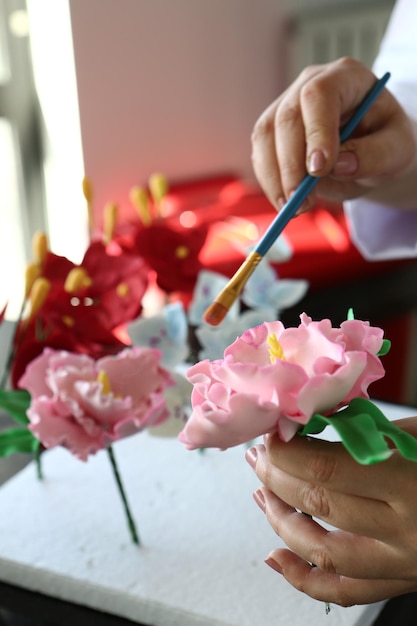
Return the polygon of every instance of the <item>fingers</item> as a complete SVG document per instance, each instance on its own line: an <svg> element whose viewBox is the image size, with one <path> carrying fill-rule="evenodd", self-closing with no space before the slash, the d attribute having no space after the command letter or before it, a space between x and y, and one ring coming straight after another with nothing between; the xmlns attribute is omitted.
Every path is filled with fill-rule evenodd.
<svg viewBox="0 0 417 626"><path fill-rule="evenodd" d="M338 530L328 530L308 516L295 510L263 486L261 490L263 496L265 513L271 526L290 549L305 561L312 563L325 572L356 578L381 578L408 577L412 572L404 572L404 564L400 556L400 552L383 542L373 539Z"/></svg>
<svg viewBox="0 0 417 626"><path fill-rule="evenodd" d="M398 493L398 485L411 486L416 479L417 465L394 453L392 457L380 464L364 466L355 461L345 449L342 443L329 442L314 438L295 436L289 443L282 442L277 435L269 435L264 438L266 455L261 445L255 449L263 463L256 463L256 472L262 482L267 481L273 486L280 481L274 471L277 469L306 482L323 486L327 489L344 494L366 498L379 499L385 502L389 496L390 501L394 502Z"/></svg>
<svg viewBox="0 0 417 626"><path fill-rule="evenodd" d="M330 172L336 161L339 151L339 136L340 128L352 115L365 96L375 83L376 77L370 70L354 59L344 58L322 66L322 71L315 74L305 83L300 91L300 103L303 122L305 129L306 153L306 162L309 173L323 177ZM361 134L368 131L371 125L365 123L370 114L368 110L357 130ZM314 156L318 153L322 154L321 167L314 167ZM385 112L383 107L378 103L379 112ZM382 99L382 93L378 99ZM375 102L371 108L375 107Z"/></svg>
<svg viewBox="0 0 417 626"><path fill-rule="evenodd" d="M275 136L274 127L275 111L280 100L277 100L264 112L258 120L254 128L252 135L252 162L254 171L260 184L269 200L276 209L280 210L285 202L285 196L282 186L277 154L275 144Z"/></svg>
<svg viewBox="0 0 417 626"><path fill-rule="evenodd" d="M357 197L370 192L378 195L379 201L409 206L403 198L415 197L415 190L413 186L417 157L416 128L389 92L385 90L366 116L365 123L360 126L360 133L341 146L334 165L329 175L321 178L317 186L317 192L321 197L339 201Z"/></svg>
<svg viewBox="0 0 417 626"><path fill-rule="evenodd" d="M270 525L290 549L273 550L265 562L284 575L290 584L314 598L346 606L376 601L417 590L417 505L413 496L417 479L417 464L406 460L396 452L387 461L371 466L362 466L351 457L341 444L297 436L285 444L275 435L266 435L264 445L255 446L247 451L247 458L263 485L254 493L254 498L265 514ZM396 423L408 432L417 434L417 418L409 418Z"/></svg>
<svg viewBox="0 0 417 626"><path fill-rule="evenodd" d="M329 64L307 68L298 78L261 116L255 125L252 137L252 158L254 171L262 188L272 203L279 209L301 182L307 172L325 179L317 189L321 195L342 199L356 195L361 191L361 183L356 184L356 177L376 176L373 163L385 174L386 161L392 170L395 159L391 150L395 146L395 153L399 151L398 136L395 144L397 118L392 116L394 110L406 120L399 106L385 89L365 116L357 136L368 136L379 130L383 133L372 144L354 142L343 146L340 154L339 128L350 116L377 79L370 70L357 61L350 59L342 59ZM352 182L346 185L344 181L335 184L334 176L348 177ZM314 204L313 194L303 206L304 211ZM327 178L335 167L333 181ZM411 150L415 143L410 139L408 143ZM382 132L386 123L390 127ZM387 121L392 118L392 125Z"/></svg>
<svg viewBox="0 0 417 626"><path fill-rule="evenodd" d="M412 435L417 438L417 416L413 416L415 417L402 418L404 419L396 420L394 423L397 427Z"/></svg>
<svg viewBox="0 0 417 626"><path fill-rule="evenodd" d="M266 436L266 446L259 445L247 451L247 459L265 487L291 506L346 532L374 538L392 545L401 545L406 535L415 526L412 521L417 514L417 504L410 500L409 493L414 491L417 478L417 464L406 460L396 453L388 460L373 466L363 466L353 460L341 444L309 439L304 437L296 437L286 444L274 436Z"/></svg>
<svg viewBox="0 0 417 626"><path fill-rule="evenodd" d="M252 163L255 174L266 195L273 204L279 211L306 175L305 153L306 155L305 134L299 100L300 89L309 78L321 70L318 66L305 71L284 94L268 107L255 124L252 135ZM306 201L304 209L313 204L314 198L314 192Z"/></svg>
<svg viewBox="0 0 417 626"><path fill-rule="evenodd" d="M274 126L275 144L278 165L280 172L282 188L285 199L289 199L305 176L307 172L306 157L306 144L308 133L313 130L305 124L303 106L305 106L303 95L315 78L323 71L321 66L314 66L304 71L278 102L275 112ZM310 157L310 173L314 174L320 171L325 164L323 151L327 149L320 144L318 150ZM336 119L333 127L327 134L334 134L335 150L338 145L338 123ZM304 203L304 210L311 202L312 196ZM306 107L310 110L311 103ZM328 131L326 127L324 134Z"/></svg>
<svg viewBox="0 0 417 626"><path fill-rule="evenodd" d="M366 119L366 124L361 125L361 135L347 141L342 146L331 173L335 177L341 176L357 178L363 185L363 179L369 179L376 182L382 176L390 178L395 177L398 172L404 171L415 157L415 144L411 122L402 112L398 104L388 91L384 91L371 109Z"/></svg>
<svg viewBox="0 0 417 626"><path fill-rule="evenodd" d="M347 607L356 604L365 604L377 602L395 596L410 592L415 590L410 582L399 579L395 580L378 579L374 580L355 579L323 571L316 567L312 568L308 563L289 550L281 549L271 552L266 561L273 569L280 572L293 587L317 600Z"/></svg>
<svg viewBox="0 0 417 626"><path fill-rule="evenodd" d="M322 486L298 479L276 468L268 471L265 466L266 453L261 450L258 455L257 464L257 474L268 489L293 508L319 519L339 529L352 533L381 540L390 540L392 536L392 529L398 524L402 525L395 510L386 503L375 499L369 499L340 493L336 491L327 489ZM380 521L375 529L375 519Z"/></svg>
<svg viewBox="0 0 417 626"><path fill-rule="evenodd" d="M326 69L325 71L317 74L304 84L299 95L302 120L305 131L306 156L305 161L306 167L310 174L322 177L329 173L336 160L339 147L339 130L343 113L341 106L339 91L340 80L339 75ZM341 89L346 89L344 84Z"/></svg>

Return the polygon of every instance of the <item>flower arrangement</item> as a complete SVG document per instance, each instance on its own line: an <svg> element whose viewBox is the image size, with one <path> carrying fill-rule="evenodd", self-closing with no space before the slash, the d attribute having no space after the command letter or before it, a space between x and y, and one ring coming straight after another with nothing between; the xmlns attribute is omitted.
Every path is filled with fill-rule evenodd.
<svg viewBox="0 0 417 626"><path fill-rule="evenodd" d="M0 407L18 423L18 428L12 428L0 433L0 456L7 456L16 452L34 453L37 462L38 477L42 478L41 451L60 445L67 448L74 456L83 461L100 450L107 450L126 513L132 540L139 544L139 536L131 514L112 446L114 442L165 421L171 415L164 395L168 386L175 386L175 381L160 363L162 355L156 349L128 347L116 330L142 312L142 299L147 289L149 268L141 257L122 253L104 240L92 240L79 266L49 251L46 236L41 233L34 236L34 261L27 266L25 299L10 350L0 389Z"/></svg>
<svg viewBox="0 0 417 626"><path fill-rule="evenodd" d="M94 233L92 215L93 194L90 180L83 180L83 190L88 210L91 240L79 265L50 251L46 234L36 233L33 239L33 261L27 265L24 299L0 385L0 407L18 424L0 433L0 457L23 451L35 455L39 479L43 478L41 458L45 450L61 445L83 462L103 449L108 453L126 513L132 540L139 544L139 536L131 514L112 446L122 438L150 429L155 434L177 435L183 427L188 414L192 385L184 376L184 365L207 355L218 355L230 337L247 328L255 321L275 320L280 310L295 303L307 290L307 281L279 281L275 270L267 262L259 272L257 283L250 283L220 329L204 328L202 313L219 286L227 283L228 277L204 269L199 259L199 252L207 233L207 225L181 228L175 216L165 218L163 202L168 189L166 178L157 173L149 180L149 190L137 187L131 190L130 199L137 212L137 223L118 225L118 206L111 202L104 207L102 231ZM160 299L156 313L147 314L144 303L157 290ZM178 298L177 291L189 292L188 303ZM6 307L0 314L0 325L5 317ZM288 258L287 248L281 252L282 258Z"/></svg>
<svg viewBox="0 0 417 626"><path fill-rule="evenodd" d="M298 327L286 328L280 321L266 322L246 331L225 349L223 358L198 362L188 370L187 376L193 386L192 397L192 414L179 435L180 441L189 449L216 447L223 449L247 442L263 434L276 432L286 442L297 434L318 434L329 424L335 428L346 448L359 463L369 464L381 461L391 456L393 446L408 459L417 461L417 440L393 425L369 399L368 387L373 382L383 377L385 372L380 357L387 353L391 344L383 337L383 329L372 327L369 323L354 319L351 311L347 320L335 329L328 318L314 323L305 313L300 316L301 322ZM385 439L391 440L391 448Z"/></svg>

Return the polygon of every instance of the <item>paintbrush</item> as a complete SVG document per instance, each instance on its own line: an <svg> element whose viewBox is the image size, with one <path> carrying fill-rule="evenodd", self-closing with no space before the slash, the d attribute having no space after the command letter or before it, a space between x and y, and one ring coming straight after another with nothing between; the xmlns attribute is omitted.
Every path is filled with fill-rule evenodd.
<svg viewBox="0 0 417 626"><path fill-rule="evenodd" d="M247 281L254 271L259 263L318 182L320 178L307 174L295 192L287 202L266 231L257 245L213 302L206 310L203 316L204 321L212 326L217 326L223 320L243 289ZM340 143L346 142L363 117L383 89L390 76L388 71L383 77L378 80L359 105L350 119L340 130Z"/></svg>

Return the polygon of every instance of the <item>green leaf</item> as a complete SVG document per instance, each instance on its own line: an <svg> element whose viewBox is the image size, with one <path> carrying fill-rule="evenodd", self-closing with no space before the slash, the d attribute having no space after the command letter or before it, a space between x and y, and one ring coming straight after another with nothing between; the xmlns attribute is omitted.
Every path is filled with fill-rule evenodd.
<svg viewBox="0 0 417 626"><path fill-rule="evenodd" d="M300 434L317 434L317 425L320 421L324 425L331 425L339 435L343 444L350 453L359 463L367 465L382 461L390 457L393 452L387 444L386 438L390 439L396 448L406 459L417 462L417 439L397 427L385 417L375 404L368 400L360 398L352 399L347 407L329 416L315 415L312 425L313 430L309 431L309 423L304 427Z"/></svg>
<svg viewBox="0 0 417 626"><path fill-rule="evenodd" d="M381 347L378 353L377 352L377 356L385 356L389 351L391 347L391 341L387 339L384 339Z"/></svg>
<svg viewBox="0 0 417 626"><path fill-rule="evenodd" d="M299 434L303 436L311 434L318 434L322 432L329 424L328 420L323 416L319 414L315 414L303 428L298 431Z"/></svg>
<svg viewBox="0 0 417 626"><path fill-rule="evenodd" d="M348 311L347 316L347 320L353 320L355 319L354 316L353 308L349 308Z"/></svg>
<svg viewBox="0 0 417 626"><path fill-rule="evenodd" d="M0 434L0 457L6 457L17 452L26 453L34 453L39 447L40 443L38 439L36 439L30 431L26 429L10 429L1 433Z"/></svg>
<svg viewBox="0 0 417 626"><path fill-rule="evenodd" d="M27 391L23 390L0 390L0 409L2 409L16 421L22 424L27 424L29 421L26 413L30 405L31 397Z"/></svg>

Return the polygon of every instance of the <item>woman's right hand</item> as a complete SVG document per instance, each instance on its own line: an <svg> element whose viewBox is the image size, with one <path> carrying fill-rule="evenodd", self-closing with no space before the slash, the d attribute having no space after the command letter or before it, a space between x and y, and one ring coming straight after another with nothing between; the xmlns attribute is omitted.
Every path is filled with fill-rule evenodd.
<svg viewBox="0 0 417 626"><path fill-rule="evenodd" d="M339 129L349 118L375 82L376 77L364 64L349 58L344 58L331 63L306 68L281 96L264 111L256 123L252 135L252 158L255 175L268 198L279 211L308 172L321 178L314 192L305 202L300 212L307 210L313 206L316 195L338 201L365 195L379 202L414 208L417 195L417 124L409 118L388 89L384 89L362 120L351 139L339 145Z"/></svg>

